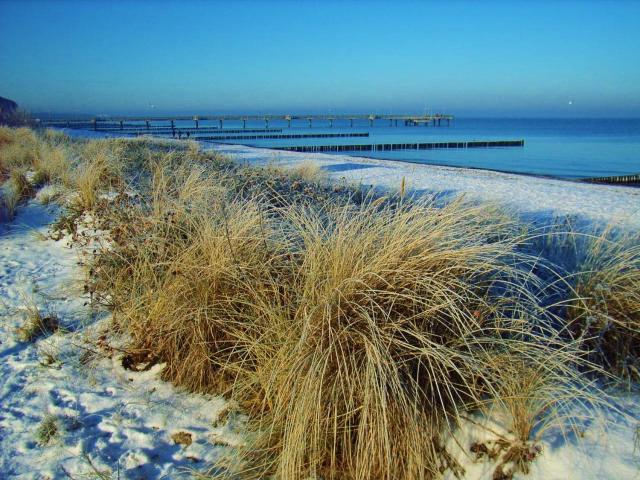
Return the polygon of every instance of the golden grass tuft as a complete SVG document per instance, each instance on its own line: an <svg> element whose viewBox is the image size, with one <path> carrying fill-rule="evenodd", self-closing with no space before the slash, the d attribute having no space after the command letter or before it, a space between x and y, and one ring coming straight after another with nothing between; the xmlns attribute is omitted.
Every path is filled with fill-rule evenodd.
<svg viewBox="0 0 640 480"><path fill-rule="evenodd" d="M67 145L71 142L71 138L65 133L63 131L50 128L47 128L42 134L43 141L50 146L54 146Z"/></svg>
<svg viewBox="0 0 640 480"><path fill-rule="evenodd" d="M568 320L574 333L584 339L586 345L590 350L593 361L603 365L608 371L628 380L640 381L640 236L636 234L613 235L611 228L598 235L590 238L586 257L572 280L575 285L574 292L568 311Z"/></svg>
<svg viewBox="0 0 640 480"><path fill-rule="evenodd" d="M19 203L31 197L34 193L34 189L26 176L26 172L21 169L15 168L10 171L8 180L2 188L2 203L4 208L5 214L8 219L13 219Z"/></svg>
<svg viewBox="0 0 640 480"><path fill-rule="evenodd" d="M495 354L488 362L491 372L494 393L487 401L491 408L505 411L509 421L508 430L515 435L516 443L525 444L539 441L548 430L555 429L566 437L572 434L579 434L585 420L591 419L598 407L607 405L606 395L599 389L594 373L601 373L599 367L588 362L579 341L567 342L557 335L538 339L537 343L525 342L516 342L511 344L508 351Z"/></svg>
<svg viewBox="0 0 640 480"><path fill-rule="evenodd" d="M99 188L101 185L101 177L106 169L104 165L99 159L98 161L86 163L78 168L75 177L75 185L77 189L77 205L81 210L92 211L97 204L99 192Z"/></svg>
<svg viewBox="0 0 640 480"><path fill-rule="evenodd" d="M456 424L458 409L480 401L487 383L487 352L505 346L508 337L525 333L525 325L507 320L506 276L519 276L510 265L513 252L512 223L488 209L473 207L457 201L441 210L425 203L382 208L368 202L360 207L340 207L321 210L292 208L285 216L299 249L285 298L270 315L265 315L262 335L251 342L251 354L257 369L239 377L239 400L243 400L242 379L259 384L246 386L247 390L264 392L254 423L256 439L245 452L247 463L238 467L245 475L257 478L272 474L279 478L432 478L449 465L442 446L441 433ZM492 295L494 287L502 291L501 299Z"/></svg>
<svg viewBox="0 0 640 480"><path fill-rule="evenodd" d="M326 180L328 177L327 173L316 162L310 161L303 161L288 169L286 171L293 180L298 180L311 183L317 183Z"/></svg>
<svg viewBox="0 0 640 480"><path fill-rule="evenodd" d="M8 144L13 142L14 136L13 129L6 127L0 127L0 148Z"/></svg>
<svg viewBox="0 0 640 480"><path fill-rule="evenodd" d="M104 256L99 268L104 288L111 293L119 325L132 336L134 349L148 352L152 356L168 363L163 376L194 391L217 391L231 378L220 371L228 361L224 357L235 355L228 332L240 327L250 316L250 303L255 289L261 289L276 258L272 251L278 247L270 239L258 201L243 202L227 198L226 193L202 168L168 170L166 164L156 165L149 204L140 206L136 211L130 210L129 228L116 231L116 238L122 248Z"/></svg>
<svg viewBox="0 0 640 480"><path fill-rule="evenodd" d="M47 183L56 183L68 187L73 186L73 166L70 160L70 155L65 146L60 145L56 146L46 145L41 149L40 157L35 163L34 167L35 171L34 182L37 185L43 185Z"/></svg>
<svg viewBox="0 0 640 480"><path fill-rule="evenodd" d="M59 322L57 317L53 314L46 314L40 311L38 307L30 304L24 313L23 325L18 328L18 336L22 341L31 342L41 337L52 333L59 329Z"/></svg>
<svg viewBox="0 0 640 480"><path fill-rule="evenodd" d="M2 135L0 135L0 175L5 176L9 174L11 170L16 168L21 169L28 169L38 160L40 145L36 135L31 129L25 128L19 128L15 129L7 128L2 128Z"/></svg>
<svg viewBox="0 0 640 480"><path fill-rule="evenodd" d="M125 143L121 141L101 140L86 143L81 153L81 163L76 167L74 182L78 193L77 200L77 207L83 210L90 211L96 207L100 193L114 189L121 189L124 185L124 176L123 151L125 147Z"/></svg>
<svg viewBox="0 0 640 480"><path fill-rule="evenodd" d="M20 199L28 198L34 193L34 189L31 183L27 178L26 171L19 169L15 169L11 171L9 181L9 185L16 193Z"/></svg>

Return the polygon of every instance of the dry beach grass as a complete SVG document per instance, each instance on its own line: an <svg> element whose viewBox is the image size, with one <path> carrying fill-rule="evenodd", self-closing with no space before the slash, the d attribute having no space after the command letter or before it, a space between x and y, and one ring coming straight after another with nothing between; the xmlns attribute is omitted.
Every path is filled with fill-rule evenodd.
<svg viewBox="0 0 640 480"><path fill-rule="evenodd" d="M505 446L504 476L526 471L535 454L532 445L546 429L573 426L564 416L573 402L601 402L595 383L604 370L637 377L640 270L638 239L594 237L579 270L563 277L570 286L565 319L544 306L545 279L534 275L537 259L524 253L528 240L517 220L493 206L471 204L458 199L444 206L402 195L379 197L354 189L334 190L314 167L305 165L293 172L241 167L219 156L200 151L196 143L174 144L145 140L72 141L53 132L0 129L0 171L7 180L3 189L19 191L12 208L34 193L36 184L55 183L69 192L58 199L70 213L57 226L71 230L82 212L92 212L97 225L109 232L109 245L98 252L90 269L92 293L113 313L113 326L128 337L127 360L133 365L164 363L163 377L191 391L223 394L248 415L245 446L234 450L221 475L255 478L396 479L436 478L447 469L464 474L444 446L470 411L498 409L506 415L515 440Z"/></svg>
<svg viewBox="0 0 640 480"><path fill-rule="evenodd" d="M586 255L576 275L575 284L575 295L569 308L569 319L570 325L576 333L584 338L593 359L612 373L628 380L636 381L640 380L640 237L636 234L614 235L610 228L590 239Z"/></svg>

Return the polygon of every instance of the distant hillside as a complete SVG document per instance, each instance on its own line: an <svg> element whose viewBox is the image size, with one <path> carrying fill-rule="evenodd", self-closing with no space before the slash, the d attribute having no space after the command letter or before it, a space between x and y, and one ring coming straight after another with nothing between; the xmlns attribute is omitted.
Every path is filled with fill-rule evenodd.
<svg viewBox="0 0 640 480"><path fill-rule="evenodd" d="M6 115L15 113L18 107L17 103L9 99L0 96L0 116L4 116Z"/></svg>
<svg viewBox="0 0 640 480"><path fill-rule="evenodd" d="M14 101L0 96L0 125L17 126L24 126L31 123L30 117L28 113L18 109L18 104Z"/></svg>

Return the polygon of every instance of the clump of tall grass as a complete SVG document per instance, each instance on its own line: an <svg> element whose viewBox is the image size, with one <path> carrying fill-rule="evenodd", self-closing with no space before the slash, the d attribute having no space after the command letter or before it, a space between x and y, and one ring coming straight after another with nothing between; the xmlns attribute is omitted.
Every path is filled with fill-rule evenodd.
<svg viewBox="0 0 640 480"><path fill-rule="evenodd" d="M3 127L0 127L0 175L6 177L14 168L23 169L30 168L38 158L40 145L34 132L27 128L19 128L15 129Z"/></svg>
<svg viewBox="0 0 640 480"><path fill-rule="evenodd" d="M65 133L63 131L50 128L46 128L41 135L44 142L49 145L54 147L63 145L67 145L71 142L71 138Z"/></svg>
<svg viewBox="0 0 640 480"><path fill-rule="evenodd" d="M567 314L570 328L575 334L583 339L591 354L592 360L602 365L609 371L625 379L636 381L640 380L640 236L636 234L616 234L609 228L600 234L589 237L585 256L571 280L574 287Z"/></svg>
<svg viewBox="0 0 640 480"><path fill-rule="evenodd" d="M27 179L26 172L21 169L15 168L10 171L8 179L3 186L2 191L2 202L5 214L8 219L13 219L19 203L31 197L34 193L34 189L30 181Z"/></svg>
<svg viewBox="0 0 640 480"><path fill-rule="evenodd" d="M550 392L576 395L573 350L564 350L533 293L529 259L517 252L519 226L495 209L456 201L438 209L429 202L394 202L370 199L357 203L286 202L286 195L267 203L255 197L256 187L244 188L254 177L246 172L239 182L205 171L194 156L173 153L147 158L151 174L145 195L139 198L124 197L100 213L110 225L115 245L97 257L97 287L112 308L116 327L130 335L132 356L165 363L164 378L194 391L226 393L250 413L251 439L232 471L249 477L310 478L433 478L446 468L457 468L444 448L443 436L455 428L463 410L482 407L488 399L498 400L513 417L513 428L521 442L509 451L516 461L526 462L532 452L523 447L548 418ZM510 366L523 366L515 375Z"/></svg>
<svg viewBox="0 0 640 480"><path fill-rule="evenodd" d="M261 319L265 324L260 336L250 343L255 370L239 377L238 395L242 398L242 387L263 392L255 423L256 439L247 452L249 463L238 468L256 479L272 473L279 478L431 478L449 466L440 438L443 432L456 424L459 408L479 402L491 387L488 360L514 338L533 334L525 322L513 321L511 313L533 299L509 297L520 274L514 267L513 223L489 209L455 202L440 210L428 204L381 207L374 202L358 207L328 208L322 211L294 208L285 215L296 247L291 283L283 287L289 292L275 311Z"/></svg>
<svg viewBox="0 0 640 480"><path fill-rule="evenodd" d="M55 314L42 311L35 303L31 302L27 306L23 313L23 324L19 327L17 331L19 338L23 341L32 342L40 337L53 333L59 328L59 322L58 318Z"/></svg>
<svg viewBox="0 0 640 480"><path fill-rule="evenodd" d="M607 396L600 390L596 374L602 373L598 366L592 364L588 361L579 341L568 341L563 338L560 331L548 331L546 335L523 342L512 342L504 352L495 352L487 362L493 393L486 396L486 404L481 406L488 418L503 418L508 435L499 435L490 457L498 458L494 478L512 478L515 473L529 473L531 462L542 452L540 442L544 435L552 430L554 434L568 438L581 436L584 427L596 417L600 408L607 406Z"/></svg>
<svg viewBox="0 0 640 480"><path fill-rule="evenodd" d="M80 154L81 160L75 171L74 184L78 194L77 199L77 206L83 210L92 211L96 206L101 192L116 189L121 189L124 185L124 156L123 151L125 147L124 142L120 142L108 140L100 140L86 143Z"/></svg>
<svg viewBox="0 0 640 480"><path fill-rule="evenodd" d="M70 188L73 184L73 176L72 172L74 167L70 159L70 154L64 145L51 146L53 145L44 145L41 150L40 156L34 165L34 173L33 184L40 186L49 183L55 183Z"/></svg>
<svg viewBox="0 0 640 480"><path fill-rule="evenodd" d="M327 173L315 162L311 161L303 161L288 169L287 172L292 179L312 183L316 183L327 179Z"/></svg>
<svg viewBox="0 0 640 480"><path fill-rule="evenodd" d="M0 191L0 221L10 221L15 217L15 213L18 205L19 198L17 197L12 189L5 188Z"/></svg>
<svg viewBox="0 0 640 480"><path fill-rule="evenodd" d="M0 127L0 147L2 147L8 144L13 142L14 135L13 134L13 130L7 127Z"/></svg>
<svg viewBox="0 0 640 480"><path fill-rule="evenodd" d="M196 391L212 391L220 388L230 378L224 373L225 355L236 356L230 332L242 327L247 318L254 291L263 287L276 258L272 250L278 247L270 239L259 203L230 200L225 190L201 168L167 169L165 164L155 168L149 202L129 209L128 227L116 229L115 238L121 247L104 256L97 267L105 289L110 293L118 324L131 335L133 348L168 363L163 372L165 378Z"/></svg>
<svg viewBox="0 0 640 480"><path fill-rule="evenodd" d="M23 200L32 196L36 188L48 183L56 183L67 186L71 185L71 180L73 165L66 147L69 139L50 132L38 134L27 128L12 129L3 127L0 131L0 178L6 181L3 190L3 200L4 208L9 218L13 217L17 205Z"/></svg>

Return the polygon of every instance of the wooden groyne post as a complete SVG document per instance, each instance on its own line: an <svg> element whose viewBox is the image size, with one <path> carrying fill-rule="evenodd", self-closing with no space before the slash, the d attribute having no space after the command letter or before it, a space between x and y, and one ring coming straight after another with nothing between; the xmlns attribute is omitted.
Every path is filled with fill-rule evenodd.
<svg viewBox="0 0 640 480"><path fill-rule="evenodd" d="M596 177L583 179L580 181L584 182L597 184L624 185L640 186L640 174L633 174L631 175L612 176L602 177Z"/></svg>
<svg viewBox="0 0 640 480"><path fill-rule="evenodd" d="M386 151L409 150L451 149L472 148L524 147L524 140L498 140L496 141L478 141L454 142L404 143L368 144L318 145L294 146L278 146L268 147L277 150L281 150L301 152L338 152L361 151Z"/></svg>

